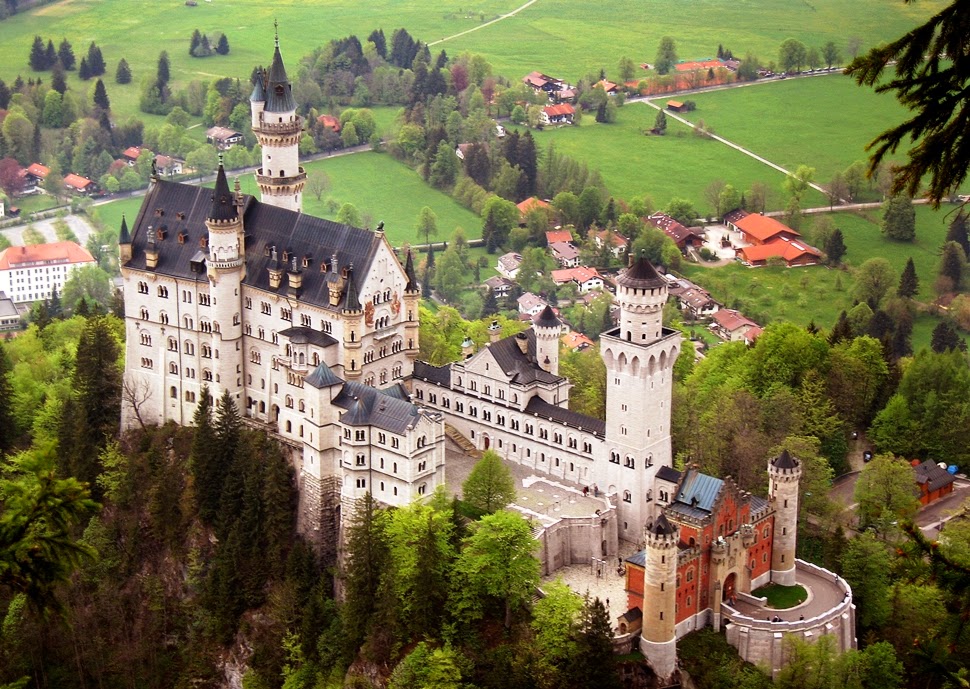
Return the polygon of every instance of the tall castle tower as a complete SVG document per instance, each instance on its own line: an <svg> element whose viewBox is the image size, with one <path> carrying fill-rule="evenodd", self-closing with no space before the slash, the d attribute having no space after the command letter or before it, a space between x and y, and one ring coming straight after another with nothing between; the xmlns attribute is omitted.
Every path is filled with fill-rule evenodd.
<svg viewBox="0 0 970 689"><path fill-rule="evenodd" d="M640 646L642 652L659 678L664 681L672 676L676 667L676 592L679 531L661 512L657 518L644 529L645 551L643 605L643 617Z"/></svg>
<svg viewBox="0 0 970 689"><path fill-rule="evenodd" d="M303 118L296 114L296 105L281 56L278 33L275 38L275 49L272 63L268 75L258 74L251 97L252 129L262 148L262 165L256 173L256 180L261 192L262 202L278 207L296 211L302 211L302 194L307 176L305 171L299 164L299 143L303 129Z"/></svg>
<svg viewBox="0 0 970 689"><path fill-rule="evenodd" d="M409 367L413 365L413 361L417 358L419 351L419 308L421 292L421 287L415 273L412 253L410 248L407 253L405 268L405 273L407 280L404 292L404 306L406 314L405 337L405 351L410 362Z"/></svg>
<svg viewBox="0 0 970 689"><path fill-rule="evenodd" d="M554 375L559 375L559 344L562 331L561 321L557 318L551 307L547 305L533 323L536 340L536 360L542 369Z"/></svg>
<svg viewBox="0 0 970 689"><path fill-rule="evenodd" d="M211 334L211 347L216 353L212 359L213 373L209 388L215 398L224 390L228 390L238 405L241 405L242 376L241 365L242 359L241 284L245 276L245 237L242 218L239 212L239 197L230 191L223 165L220 160L210 211L205 223L208 230L208 242L209 257L206 263L210 287L212 322L206 324L200 323L203 334Z"/></svg>
<svg viewBox="0 0 970 689"><path fill-rule="evenodd" d="M795 560L799 489L799 483L802 471L799 461L786 450L777 457L769 461L768 467L769 479L769 499L775 513L771 568L771 581L780 585L790 586L795 584Z"/></svg>
<svg viewBox="0 0 970 689"><path fill-rule="evenodd" d="M653 491L657 471L664 466L671 467L670 410L673 367L681 346L681 338L678 332L662 327L663 309L667 299L667 284L645 257L640 257L617 278L616 300L620 308L620 326L601 335L601 351L607 370L606 450L610 461L597 471L599 481L623 493L623 499L618 502L622 539L637 541L647 519L656 517L662 505Z"/></svg>

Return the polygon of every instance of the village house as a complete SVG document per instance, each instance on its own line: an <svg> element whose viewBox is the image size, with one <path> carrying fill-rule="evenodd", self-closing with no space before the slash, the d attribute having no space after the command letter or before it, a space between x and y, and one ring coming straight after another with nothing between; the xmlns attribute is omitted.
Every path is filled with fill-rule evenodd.
<svg viewBox="0 0 970 689"><path fill-rule="evenodd" d="M609 243L611 247L611 252L615 258L619 258L627 251L629 244L629 239L620 234L607 229L602 230L591 230L590 233L597 247L601 249L605 243Z"/></svg>
<svg viewBox="0 0 970 689"><path fill-rule="evenodd" d="M530 318L536 316L544 310L548 305L543 299L531 292L526 292L519 297L517 302L520 315L526 315Z"/></svg>
<svg viewBox="0 0 970 689"><path fill-rule="evenodd" d="M154 158L157 173L162 176L170 176L182 174L183 170L183 161L168 155L159 155Z"/></svg>
<svg viewBox="0 0 970 689"><path fill-rule="evenodd" d="M575 112L575 108L571 105L567 103L562 104L547 106L542 109L541 117L541 121L543 125L566 124L572 124Z"/></svg>
<svg viewBox="0 0 970 689"><path fill-rule="evenodd" d="M323 114L318 116L317 121L323 128L329 129L335 133L340 134L342 127L339 118L328 114Z"/></svg>
<svg viewBox="0 0 970 689"><path fill-rule="evenodd" d="M86 266L97 265L96 261L85 248L72 241L63 241L54 243L24 246L12 246L0 252L0 291L8 295L16 303L31 302L50 298L53 290L61 292L66 281L75 270Z"/></svg>
<svg viewBox="0 0 970 689"><path fill-rule="evenodd" d="M573 331L562 336L561 341L564 346L574 352L584 351L595 345L594 342L584 334L577 331Z"/></svg>
<svg viewBox="0 0 970 689"><path fill-rule="evenodd" d="M564 242L571 243L573 240L572 233L568 230L560 228L548 231L545 234L547 245L559 242Z"/></svg>
<svg viewBox="0 0 970 689"><path fill-rule="evenodd" d="M141 147L135 146L130 146L122 152L122 159L129 167L133 167L136 163L143 150Z"/></svg>
<svg viewBox="0 0 970 689"><path fill-rule="evenodd" d="M85 195L89 195L93 193L97 190L97 185L92 181L82 176L72 173L64 177L64 184L67 189L73 192Z"/></svg>
<svg viewBox="0 0 970 689"><path fill-rule="evenodd" d="M495 275L485 280L483 284L494 294L496 298L502 298L508 296L515 284L515 283L502 276Z"/></svg>
<svg viewBox="0 0 970 689"><path fill-rule="evenodd" d="M219 126L215 126L206 130L206 136L207 142L216 146L219 151L229 150L232 146L242 142L244 138L243 134L228 128Z"/></svg>
<svg viewBox="0 0 970 689"><path fill-rule="evenodd" d="M551 212L552 208L551 204L537 197L533 196L515 205L519 211L519 224L524 225L527 217L530 212L536 209L543 209Z"/></svg>
<svg viewBox="0 0 970 689"><path fill-rule="evenodd" d="M595 268L591 268L582 266L557 270L553 270L551 274L553 282L558 286L570 283L575 283L580 294L585 294L595 290L602 290L604 286L604 279Z"/></svg>
<svg viewBox="0 0 970 689"><path fill-rule="evenodd" d="M710 327L713 332L726 341L741 341L745 339L745 335L753 328L759 328L758 324L745 317L739 312L735 310L722 308L713 313L713 321Z"/></svg>
<svg viewBox="0 0 970 689"><path fill-rule="evenodd" d="M783 260L788 267L795 267L819 264L821 257L820 251L801 240L782 237L769 242L765 244L748 246L736 249L736 255L746 264L753 267L766 266L769 260L776 258Z"/></svg>
<svg viewBox="0 0 970 689"><path fill-rule="evenodd" d="M523 259L522 255L514 252L510 252L503 255L498 258L496 268L499 273L510 280L515 280L522 263Z"/></svg>
<svg viewBox="0 0 970 689"><path fill-rule="evenodd" d="M602 79L595 84L594 84L593 88L601 87L607 94L613 96L617 93L619 88L617 84L609 81L605 79Z"/></svg>
<svg viewBox="0 0 970 689"><path fill-rule="evenodd" d="M694 320L705 319L710 317L719 310L720 304L712 298L707 291L686 279L674 278L667 276L670 286L668 290L669 294L677 299L679 305L685 316Z"/></svg>
<svg viewBox="0 0 970 689"><path fill-rule="evenodd" d="M686 254L689 248L698 248L704 245L704 234L687 227L665 213L659 212L647 217L645 222L662 231L673 240L682 253Z"/></svg>
<svg viewBox="0 0 970 689"><path fill-rule="evenodd" d="M6 296L5 292L0 289L0 332L14 330L21 328L21 320L20 315L12 299Z"/></svg>
<svg viewBox="0 0 970 689"><path fill-rule="evenodd" d="M522 78L522 82L537 92L544 92L549 95L556 93L568 88L568 84L563 81L536 71L534 71Z"/></svg>
<svg viewBox="0 0 970 689"><path fill-rule="evenodd" d="M912 464L915 475L916 484L919 490L919 502L925 506L953 492L955 479L953 475L946 470L945 463L936 464L931 460L922 461L913 460Z"/></svg>
<svg viewBox="0 0 970 689"><path fill-rule="evenodd" d="M49 168L38 163L32 163L26 168L24 176L24 187L21 193L26 194L37 192L39 187L47 177L50 171Z"/></svg>
<svg viewBox="0 0 970 689"><path fill-rule="evenodd" d="M554 259L564 268L572 268L578 266L580 262L579 255L579 250L572 244L568 242L555 242L549 245L549 249Z"/></svg>

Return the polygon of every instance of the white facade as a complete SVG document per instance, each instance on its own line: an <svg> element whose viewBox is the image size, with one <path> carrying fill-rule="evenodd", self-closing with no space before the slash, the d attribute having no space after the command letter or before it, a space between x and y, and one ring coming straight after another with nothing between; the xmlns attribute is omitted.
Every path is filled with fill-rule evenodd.
<svg viewBox="0 0 970 689"><path fill-rule="evenodd" d="M50 298L54 289L59 293L63 291L63 286L74 270L87 265L98 265L95 260L88 251L74 242L65 241L50 244L10 247L0 253L0 290L16 303L31 302Z"/></svg>

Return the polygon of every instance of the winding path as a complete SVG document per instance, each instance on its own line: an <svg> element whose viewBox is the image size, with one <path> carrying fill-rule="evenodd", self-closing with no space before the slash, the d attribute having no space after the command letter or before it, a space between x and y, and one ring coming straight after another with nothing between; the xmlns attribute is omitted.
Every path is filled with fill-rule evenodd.
<svg viewBox="0 0 970 689"><path fill-rule="evenodd" d="M513 17L523 10L534 4L537 0L527 0L529 1L510 12L472 28L427 44L430 47L468 34L480 30L503 20Z"/></svg>

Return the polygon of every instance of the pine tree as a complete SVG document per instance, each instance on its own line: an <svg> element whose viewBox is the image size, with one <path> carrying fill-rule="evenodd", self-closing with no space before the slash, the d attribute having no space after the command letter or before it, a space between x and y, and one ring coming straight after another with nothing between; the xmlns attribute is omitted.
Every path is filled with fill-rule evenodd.
<svg viewBox="0 0 970 689"><path fill-rule="evenodd" d="M218 54L223 55L228 55L230 51L230 48L228 40L225 34L221 34L217 43L215 50Z"/></svg>
<svg viewBox="0 0 970 689"><path fill-rule="evenodd" d="M948 320L941 320L933 331L931 341L931 350L937 353L942 354L951 351L966 351L968 346L952 323Z"/></svg>
<svg viewBox="0 0 970 689"><path fill-rule="evenodd" d="M829 335L828 341L830 345L834 346L843 341L853 340L854 334L845 309L840 314L834 327Z"/></svg>
<svg viewBox="0 0 970 689"><path fill-rule="evenodd" d="M71 44L65 37L60 44L58 50L57 55L63 69L69 71L74 69L76 62L76 58Z"/></svg>
<svg viewBox="0 0 970 689"><path fill-rule="evenodd" d="M948 242L955 242L961 246L966 256L970 257L970 237L968 237L968 224L970 224L970 218L966 212L961 208L949 226L946 238Z"/></svg>
<svg viewBox="0 0 970 689"><path fill-rule="evenodd" d="M944 246L939 271L940 277L949 280L951 285L950 291L956 291L960 289L963 271L963 267L966 260L966 256L957 242L947 242Z"/></svg>
<svg viewBox="0 0 970 689"><path fill-rule="evenodd" d="M498 313L499 308L494 290L486 287L482 310L482 316L490 316Z"/></svg>
<svg viewBox="0 0 970 689"><path fill-rule="evenodd" d="M10 89L2 79L0 79L0 109L7 109L10 100L11 94Z"/></svg>
<svg viewBox="0 0 970 689"><path fill-rule="evenodd" d="M375 45L375 52L383 59L387 59L387 48L385 35L382 29L379 29L372 31L367 40Z"/></svg>
<svg viewBox="0 0 970 689"><path fill-rule="evenodd" d="M47 69L46 54L45 46L40 35L35 35L29 56L29 64L32 70L37 71L42 71Z"/></svg>
<svg viewBox="0 0 970 689"><path fill-rule="evenodd" d="M63 306L56 287L52 287L51 296L49 302L49 313L52 319L59 319L63 317Z"/></svg>
<svg viewBox="0 0 970 689"><path fill-rule="evenodd" d="M104 111L110 110L110 103L103 81L99 78L96 82L93 98L94 105L100 108Z"/></svg>
<svg viewBox="0 0 970 689"><path fill-rule="evenodd" d="M386 514L379 509L371 494L367 493L359 503L346 530L344 569L345 601L341 613L345 631L345 656L352 658L357 654L375 609L382 573L388 568L389 548L386 533Z"/></svg>
<svg viewBox="0 0 970 689"><path fill-rule="evenodd" d="M586 597L575 637L576 651L571 661L569 670L570 686L579 689L619 689L620 684L616 669L612 645L613 634L608 612L604 604L598 597L592 600Z"/></svg>
<svg viewBox="0 0 970 689"><path fill-rule="evenodd" d="M159 56L157 66L157 74L156 79L159 89L162 90L168 83L170 79L170 65L168 55L166 51L162 51Z"/></svg>
<svg viewBox="0 0 970 689"><path fill-rule="evenodd" d="M207 35L203 34L197 51L197 56L205 57L212 55L212 49L209 42ZM168 80L168 77L166 77L166 85Z"/></svg>
<svg viewBox="0 0 970 689"><path fill-rule="evenodd" d="M14 394L10 378L11 370L11 364L3 346L0 343L0 458L13 449L15 441L17 437L16 422L12 412Z"/></svg>
<svg viewBox="0 0 970 689"><path fill-rule="evenodd" d="M45 51L45 69L50 69L57 63L57 51L52 40L49 39Z"/></svg>
<svg viewBox="0 0 970 689"><path fill-rule="evenodd" d="M78 71L78 75L81 80L88 80L92 77L91 71L89 67L88 62L86 57L82 57L80 62Z"/></svg>
<svg viewBox="0 0 970 689"><path fill-rule="evenodd" d="M51 88L59 93L63 96L67 89L67 85L65 77L64 70L58 62L53 68L51 80Z"/></svg>
<svg viewBox="0 0 970 689"><path fill-rule="evenodd" d="M218 482L218 469L214 464L217 460L218 446L214 428L211 397L208 386L204 386L201 391L200 398L193 417L194 432L190 456L190 467L194 477L195 495L200 517L206 524L213 525L218 514L221 486Z"/></svg>
<svg viewBox="0 0 970 689"><path fill-rule="evenodd" d="M835 228L826 240L824 249L830 265L836 265L840 264L847 250L841 229Z"/></svg>
<svg viewBox="0 0 970 689"><path fill-rule="evenodd" d="M428 252L424 274L424 278L422 282L422 297L427 298L431 298L432 294L432 288L435 271L435 258L433 246L429 244Z"/></svg>
<svg viewBox="0 0 970 689"><path fill-rule="evenodd" d="M129 65L123 57L119 62L116 71L116 75L115 79L117 84L127 84L131 82L132 76Z"/></svg>
<svg viewBox="0 0 970 689"><path fill-rule="evenodd" d="M195 56L197 49L201 41L201 34L199 30L195 29L191 37L190 42L190 47L189 52L190 56Z"/></svg>
<svg viewBox="0 0 970 689"><path fill-rule="evenodd" d="M100 49L93 41L89 46L87 58L88 65L91 77L100 76L106 71L106 66Z"/></svg>
<svg viewBox="0 0 970 689"><path fill-rule="evenodd" d="M904 270L901 275L899 285L897 291L897 296L905 298L912 298L918 293L919 289L918 277L916 273L915 266L911 256L907 262Z"/></svg>
<svg viewBox="0 0 970 689"><path fill-rule="evenodd" d="M525 187L523 197L529 197L534 196L536 192L538 170L537 151L534 139L530 131L526 131L520 138L517 147L517 164L522 171L525 178Z"/></svg>

